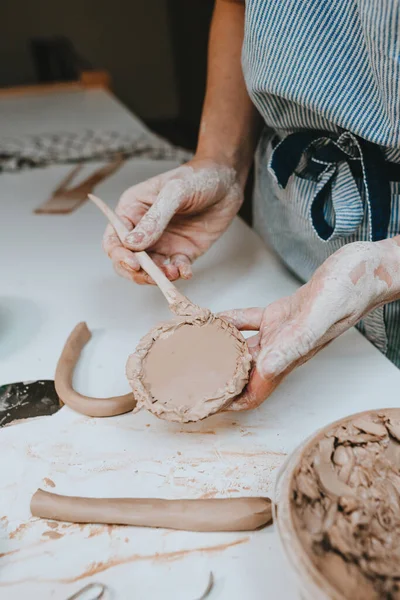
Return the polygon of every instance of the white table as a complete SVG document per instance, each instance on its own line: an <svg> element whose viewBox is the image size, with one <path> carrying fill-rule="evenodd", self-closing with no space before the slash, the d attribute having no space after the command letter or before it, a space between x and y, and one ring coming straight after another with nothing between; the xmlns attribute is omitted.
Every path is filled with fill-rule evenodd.
<svg viewBox="0 0 400 600"><path fill-rule="evenodd" d="M144 412L107 419L89 419L64 407L59 413L0 430L0 597L12 600L17 598L64 599L91 580L101 581L110 587L112 599L194 600L204 589L210 569L215 575L215 585L209 600L297 599L296 586L287 572L274 527L250 534L206 534L121 527L60 525L54 530L45 522L30 517L29 499L37 487L73 495L187 497L203 497L272 494L274 477L286 454L313 430L341 416L372 407L396 406L400 381L400 372L353 329L289 377L264 405L251 413L218 415L196 425L167 424ZM1 226L0 245L0 383L53 377L58 355L67 336L78 321L86 320L95 334L79 365L76 386L85 393L104 396L129 391L124 375L125 360L141 336L158 321L168 317L166 304L158 289L137 287L115 276L100 247L105 218L89 203L70 216L36 216L32 212L49 194L69 167L53 167L0 177ZM295 290L297 284L251 230L239 219L203 259L196 263L194 280L179 285L194 301L215 311L236 306L264 305ZM142 126L104 91L69 94L45 99L20 99L13 104L0 102L0 130L13 134L74 129L82 126L132 129ZM99 195L112 204L126 187L174 164L135 159L97 189Z"/></svg>

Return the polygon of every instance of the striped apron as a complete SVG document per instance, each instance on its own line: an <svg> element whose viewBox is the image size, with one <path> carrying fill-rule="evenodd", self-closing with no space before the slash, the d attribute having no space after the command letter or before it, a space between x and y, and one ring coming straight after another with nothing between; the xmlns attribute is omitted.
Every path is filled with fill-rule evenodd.
<svg viewBox="0 0 400 600"><path fill-rule="evenodd" d="M307 281L318 267L334 252L344 245L356 241L377 241L400 233L400 0L246 0L245 33L242 54L243 70L248 91L265 122L265 128L257 151L254 211L256 229L275 250L290 269L303 281ZM361 332L400 368L400 302L393 302L368 314L358 326Z"/></svg>

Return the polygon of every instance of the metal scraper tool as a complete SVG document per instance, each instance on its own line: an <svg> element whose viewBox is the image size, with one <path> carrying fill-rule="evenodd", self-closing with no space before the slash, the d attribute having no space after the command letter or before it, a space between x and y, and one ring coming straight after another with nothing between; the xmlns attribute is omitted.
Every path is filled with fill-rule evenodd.
<svg viewBox="0 0 400 600"><path fill-rule="evenodd" d="M50 380L37 380L39 381L20 382L8 384L0 386L0 427L4 426L14 421L42 416L51 415L58 411L63 405L56 392L54 386L54 381Z"/></svg>

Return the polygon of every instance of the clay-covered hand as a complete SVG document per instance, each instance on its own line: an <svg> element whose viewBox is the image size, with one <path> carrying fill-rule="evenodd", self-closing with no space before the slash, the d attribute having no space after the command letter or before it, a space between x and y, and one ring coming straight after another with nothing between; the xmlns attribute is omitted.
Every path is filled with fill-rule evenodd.
<svg viewBox="0 0 400 600"><path fill-rule="evenodd" d="M326 260L309 281L291 296L279 300L264 308L239 309L225 312L220 315L229 320L241 331L253 330L259 332L248 339L249 348L255 363L249 382L241 395L231 405L230 410L244 410L258 407L292 370L306 362L331 341L355 324L374 308L400 297L400 236L380 242L355 242L342 248Z"/></svg>
<svg viewBox="0 0 400 600"><path fill-rule="evenodd" d="M205 252L227 228L239 210L243 199L243 190L238 181L236 171L230 167L205 159L196 158L182 166L152 178L126 190L119 201L116 212L131 231L126 240L127 245L134 251L147 250L171 281L180 278L189 279L192 274L191 263ZM112 260L117 273L138 283L152 283L151 279L141 270L134 253L122 246L112 227L108 226L104 235L103 248Z"/></svg>

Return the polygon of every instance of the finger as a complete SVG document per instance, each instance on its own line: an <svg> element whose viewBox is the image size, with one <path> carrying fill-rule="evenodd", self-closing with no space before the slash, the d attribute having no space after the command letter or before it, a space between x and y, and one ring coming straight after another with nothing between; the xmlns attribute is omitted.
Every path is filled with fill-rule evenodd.
<svg viewBox="0 0 400 600"><path fill-rule="evenodd" d="M259 407L269 396L279 384L283 377L281 377L266 379L262 377L255 367L250 375L250 379L243 393L236 399L231 404L228 409L230 411L241 411L250 410Z"/></svg>
<svg viewBox="0 0 400 600"><path fill-rule="evenodd" d="M179 270L177 266L172 264L166 264L168 265L164 265L164 269L163 269L167 277L170 281L175 281L179 279L180 278L180 274Z"/></svg>
<svg viewBox="0 0 400 600"><path fill-rule="evenodd" d="M112 250L116 247L121 247L122 245L120 240L114 229L111 225L107 225L103 237L102 242L102 246L105 253L110 257Z"/></svg>
<svg viewBox="0 0 400 600"><path fill-rule="evenodd" d="M122 262L113 262L113 267L116 273L120 276L130 281L134 281L134 276L136 272L132 270L125 267Z"/></svg>
<svg viewBox="0 0 400 600"><path fill-rule="evenodd" d="M129 272L136 271L140 271L140 265L134 253L131 252L131 251L119 246L115 246L111 251L109 255L114 265L119 264L123 268Z"/></svg>
<svg viewBox="0 0 400 600"><path fill-rule="evenodd" d="M153 260L157 265L165 274L168 278L173 281L179 279L179 271L177 267L169 262L166 256L158 253L153 252L149 254Z"/></svg>
<svg viewBox="0 0 400 600"><path fill-rule="evenodd" d="M104 251L105 251L109 257L111 252L115 247L124 247L117 233L111 224L108 224L105 230L102 243ZM133 225L131 221L127 218L119 214L119 218L125 226L129 231L133 229Z"/></svg>
<svg viewBox="0 0 400 600"><path fill-rule="evenodd" d="M246 340L248 348L254 362L257 360L260 350L260 341L261 337L259 332L257 334L250 337Z"/></svg>
<svg viewBox="0 0 400 600"><path fill-rule="evenodd" d="M181 178L187 174L188 170L188 166L181 166L177 168L155 176L132 186L125 190L121 196L115 211L118 216L123 215L127 216L136 225L144 215L146 210L155 203L161 190L169 180L179 177Z"/></svg>
<svg viewBox="0 0 400 600"><path fill-rule="evenodd" d="M123 192L116 207L115 212L118 216L124 215L129 217L133 223L137 223L143 215L143 209L152 205L156 199L160 189L159 175L155 177L130 187Z"/></svg>
<svg viewBox="0 0 400 600"><path fill-rule="evenodd" d="M157 285L154 281L145 271L141 270L140 272L132 274L132 280L140 285ZM170 281L175 281L179 279L179 275L177 271L176 274L172 274L168 273L167 276Z"/></svg>
<svg viewBox="0 0 400 600"><path fill-rule="evenodd" d="M250 331L253 330L259 330L263 316L264 310L263 308L249 308L245 309L237 309L225 311L218 314L217 316L221 317L232 323L237 329Z"/></svg>
<svg viewBox="0 0 400 600"><path fill-rule="evenodd" d="M151 253L150 255L153 260L166 275L170 281L174 281L179 279L179 272L176 266L168 264L165 264L166 256L156 253ZM132 273L132 280L136 283L140 285L155 285L154 281L144 270L140 269L137 273Z"/></svg>
<svg viewBox="0 0 400 600"><path fill-rule="evenodd" d="M137 284L140 285L155 285L154 281L145 271L141 270L140 271L136 273L132 273L132 281Z"/></svg>
<svg viewBox="0 0 400 600"><path fill-rule="evenodd" d="M176 254L171 257L171 264L176 266L179 272L179 276L183 279L190 279L192 276L192 271L191 262L188 256L181 254Z"/></svg>
<svg viewBox="0 0 400 600"><path fill-rule="evenodd" d="M165 184L159 194L156 200L136 226L133 232L126 237L125 242L130 248L137 251L144 250L153 245L161 236L171 219L179 208L189 190L187 183L181 179L172 179Z"/></svg>

